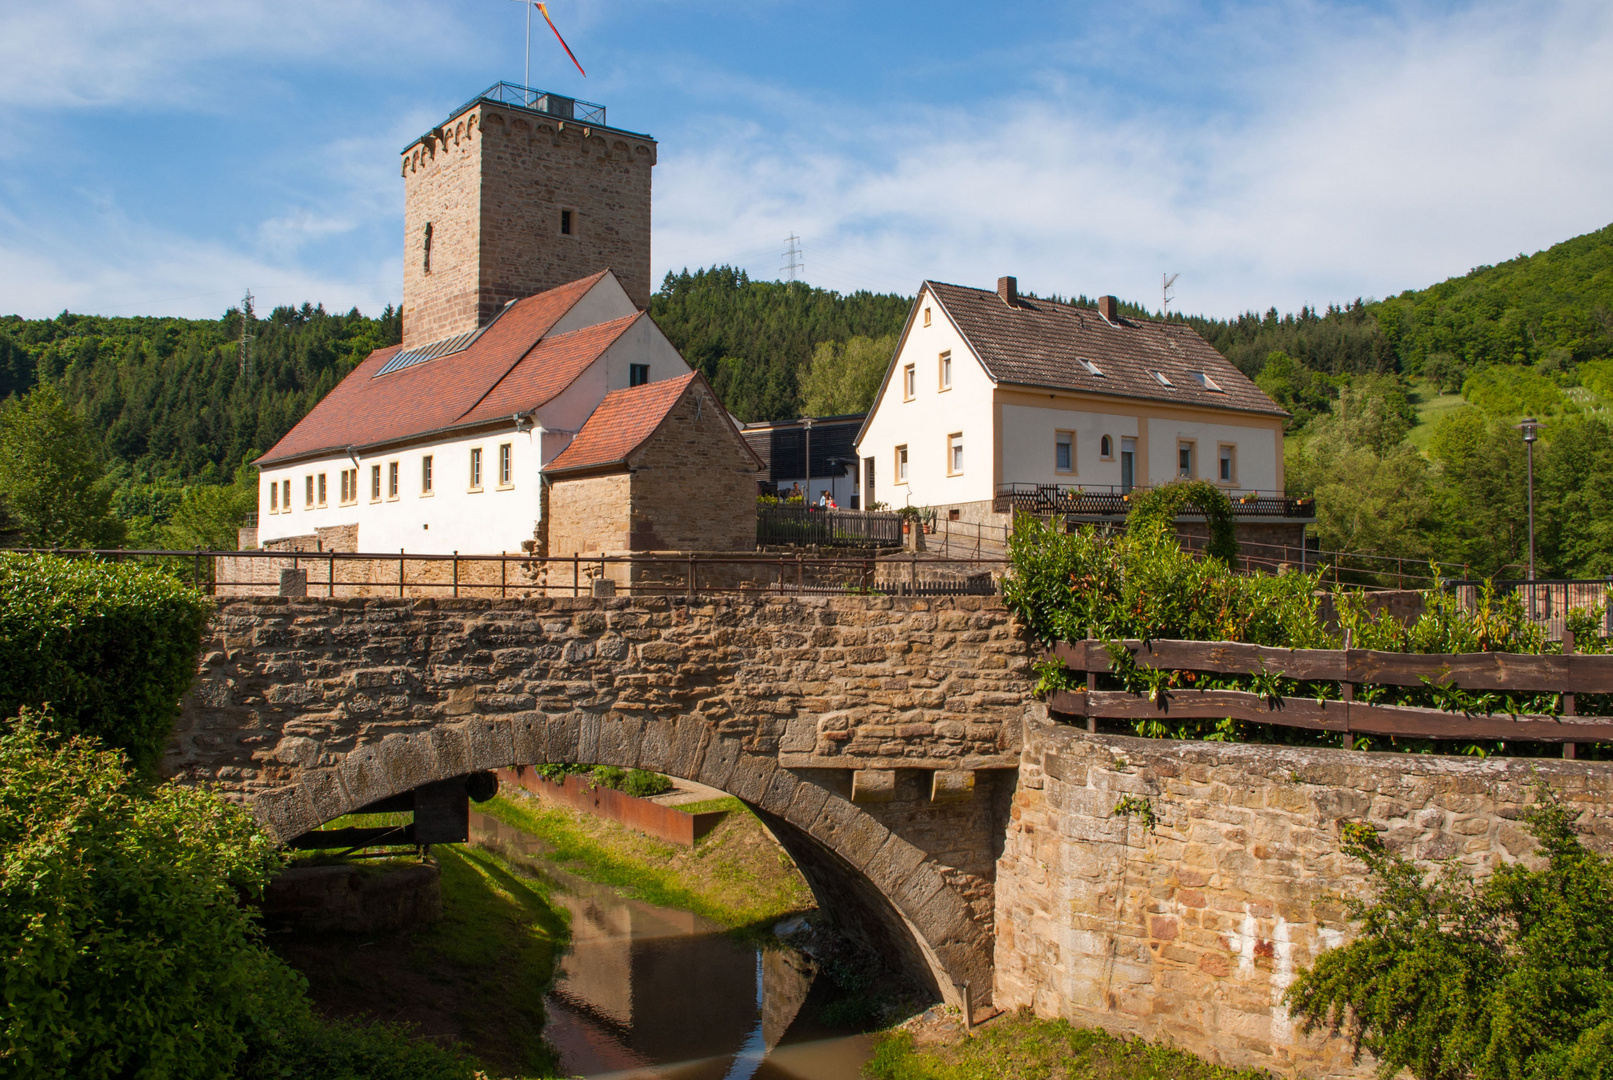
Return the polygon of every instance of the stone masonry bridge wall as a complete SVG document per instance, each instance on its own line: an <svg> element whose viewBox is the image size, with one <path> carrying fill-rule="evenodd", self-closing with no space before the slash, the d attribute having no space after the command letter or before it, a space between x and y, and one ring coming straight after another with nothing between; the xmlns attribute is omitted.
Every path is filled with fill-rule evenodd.
<svg viewBox="0 0 1613 1080"><path fill-rule="evenodd" d="M994 598L830 597L467 600L237 598L222 600L163 768L167 774L223 785L282 840L420 784L487 768L548 762L598 763L655 770L722 788L753 805L800 864L828 916L886 946L894 961L951 1001L967 980L978 1002L990 1000L995 875L1030 684L1027 650Z"/></svg>

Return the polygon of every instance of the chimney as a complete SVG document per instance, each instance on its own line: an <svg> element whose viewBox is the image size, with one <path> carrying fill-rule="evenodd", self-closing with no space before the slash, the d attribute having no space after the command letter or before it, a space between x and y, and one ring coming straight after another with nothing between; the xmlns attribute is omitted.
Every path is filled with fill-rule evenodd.
<svg viewBox="0 0 1613 1080"><path fill-rule="evenodd" d="M1009 307L1018 307L1017 281L1015 277L1007 276L998 278L997 287L998 294Z"/></svg>
<svg viewBox="0 0 1613 1080"><path fill-rule="evenodd" d="M1101 316L1109 322L1114 323L1118 321L1118 299L1110 294L1099 298L1098 303L1098 309Z"/></svg>

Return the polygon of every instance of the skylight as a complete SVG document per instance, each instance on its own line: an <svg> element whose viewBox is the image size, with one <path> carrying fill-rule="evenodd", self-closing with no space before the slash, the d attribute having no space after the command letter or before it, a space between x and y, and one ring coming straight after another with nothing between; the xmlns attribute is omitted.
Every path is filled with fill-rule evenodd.
<svg viewBox="0 0 1613 1080"><path fill-rule="evenodd" d="M1204 372L1194 372L1193 376L1205 390L1221 393L1225 391L1219 386L1213 378Z"/></svg>
<svg viewBox="0 0 1613 1080"><path fill-rule="evenodd" d="M1161 372L1157 370L1152 370L1151 374L1162 387L1172 387L1173 383Z"/></svg>
<svg viewBox="0 0 1613 1080"><path fill-rule="evenodd" d="M1085 358L1078 358L1078 361L1089 374L1100 377L1104 377L1104 372L1100 369L1091 361Z"/></svg>

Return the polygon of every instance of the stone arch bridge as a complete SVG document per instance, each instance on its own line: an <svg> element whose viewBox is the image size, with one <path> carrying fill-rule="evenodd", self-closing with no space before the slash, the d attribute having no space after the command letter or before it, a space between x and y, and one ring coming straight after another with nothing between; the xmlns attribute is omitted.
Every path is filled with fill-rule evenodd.
<svg viewBox="0 0 1613 1080"><path fill-rule="evenodd" d="M645 768L716 787L749 803L799 865L828 917L858 932L942 998L957 1003L967 982L977 1003L991 997L996 866L1003 850L1029 693L1029 651L994 598L831 597L431 600L245 598L222 601L163 769L167 774L221 785L284 841L373 802L482 769L556 762Z"/></svg>

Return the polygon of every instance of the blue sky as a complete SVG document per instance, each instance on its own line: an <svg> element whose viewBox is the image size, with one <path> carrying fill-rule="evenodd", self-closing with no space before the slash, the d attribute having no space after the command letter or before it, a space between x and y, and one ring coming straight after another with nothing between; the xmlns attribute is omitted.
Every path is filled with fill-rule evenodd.
<svg viewBox="0 0 1613 1080"><path fill-rule="evenodd" d="M1009 272L1040 293L1111 293L1157 305L1161 272L1179 272L1177 306L1214 315L1335 302L1419 286L1613 223L1613 6L1603 0L1473 3L1176 2L1024 4L553 0L549 8L590 75L579 77L540 21L533 31L533 85L607 104L613 125L655 135L654 273L726 262L774 278L787 234L802 236L807 281L830 288L911 291L923 277L984 285ZM0 312L217 315L252 287L260 307L306 301L373 312L401 295L401 147L489 83L523 78L523 7L512 0L54 0L13 0L0 7L0 104L8 121L0 149Z"/></svg>

